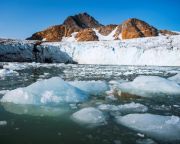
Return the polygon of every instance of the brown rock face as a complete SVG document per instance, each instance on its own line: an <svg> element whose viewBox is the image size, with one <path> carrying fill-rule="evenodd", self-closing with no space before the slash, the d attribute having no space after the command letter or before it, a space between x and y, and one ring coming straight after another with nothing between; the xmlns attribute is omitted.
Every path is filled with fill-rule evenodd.
<svg viewBox="0 0 180 144"><path fill-rule="evenodd" d="M159 33L165 36L168 35L177 35L179 34L171 31L165 30L159 30Z"/></svg>
<svg viewBox="0 0 180 144"><path fill-rule="evenodd" d="M103 26L96 28L99 32L101 34L105 36L109 35L118 25L106 25L108 26Z"/></svg>
<svg viewBox="0 0 180 144"><path fill-rule="evenodd" d="M64 22L63 25L61 25L53 26L47 29L40 32L38 32L34 34L29 38L26 39L29 40L43 40L45 37L47 41L61 41L62 37L70 37L73 32L77 32L83 29L88 28L95 28L103 25L99 23L99 22L92 17L86 13L82 13L77 15L68 17Z"/></svg>
<svg viewBox="0 0 180 144"><path fill-rule="evenodd" d="M63 24L71 28L83 29L86 28L94 28L102 26L102 24L101 24L96 20L92 17L86 13L81 13L79 14L74 16L70 16L65 20Z"/></svg>
<svg viewBox="0 0 180 144"><path fill-rule="evenodd" d="M126 21L122 24L122 39L129 39L134 38L147 37L158 36L158 30L155 28L146 23L146 22L136 19L132 18L134 19L130 19Z"/></svg>
<svg viewBox="0 0 180 144"><path fill-rule="evenodd" d="M53 42L57 41L61 41L63 37L70 37L73 32L78 32L77 37L78 41L97 41L98 37L96 36L95 32L93 32L92 28L96 28L99 32L101 34L105 36L109 35L115 28L117 28L116 33L115 31L114 38L115 40L119 40L120 38L125 39L137 38L146 37L158 36L158 34L167 35L176 35L178 34L167 30L158 30L145 22L134 18L128 20L119 25L110 25L104 26L92 17L86 13L80 13L80 14L72 16L70 16L66 19L62 25L57 25L36 33L34 34L29 38L26 39L31 40L41 40L46 39L46 41L50 41Z"/></svg>
<svg viewBox="0 0 180 144"><path fill-rule="evenodd" d="M50 42L55 41L61 41L62 37L66 34L67 28L66 30L66 26L62 25L56 25L58 26L54 26L47 29L43 31L39 32L38 32L34 34L29 38L26 39L29 40L43 40L45 37L46 41L50 41L52 41Z"/></svg>
<svg viewBox="0 0 180 144"><path fill-rule="evenodd" d="M77 41L98 41L98 37L97 37L95 32L91 29L84 29L80 31L79 31L76 36Z"/></svg>

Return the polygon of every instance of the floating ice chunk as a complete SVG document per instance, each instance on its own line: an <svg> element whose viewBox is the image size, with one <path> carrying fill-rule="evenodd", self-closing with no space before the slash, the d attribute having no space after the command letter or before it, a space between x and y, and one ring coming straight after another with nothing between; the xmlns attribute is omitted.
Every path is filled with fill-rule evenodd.
<svg viewBox="0 0 180 144"><path fill-rule="evenodd" d="M44 104L56 104L62 102L66 102L70 103L83 101L86 100L88 95L86 93L79 89L69 84L58 77L54 77L54 78L49 79L36 82L27 87L23 88L19 88L6 93L4 96L1 100L3 102L11 102L17 104L33 104L37 105Z"/></svg>
<svg viewBox="0 0 180 144"><path fill-rule="evenodd" d="M102 110L111 111L118 111L119 110L118 106L113 105L109 104L101 104L103 105L99 105L98 108L98 109Z"/></svg>
<svg viewBox="0 0 180 144"><path fill-rule="evenodd" d="M8 69L1 69L0 72L0 77L10 76L19 75L18 72Z"/></svg>
<svg viewBox="0 0 180 144"><path fill-rule="evenodd" d="M131 114L124 116L120 116L116 117L117 123L125 126L136 131L143 133L151 137L159 140L168 141L179 141L180 139L180 118L176 116L165 116L150 114Z"/></svg>
<svg viewBox="0 0 180 144"><path fill-rule="evenodd" d="M0 93L0 95L4 95L8 92L10 91L8 90L1 90Z"/></svg>
<svg viewBox="0 0 180 144"><path fill-rule="evenodd" d="M121 105L116 105L118 106L107 104L103 104L98 106L98 107L100 110L113 111L119 111L123 113L129 113L142 112L146 112L148 109L146 106L141 104L132 102L132 103Z"/></svg>
<svg viewBox="0 0 180 144"><path fill-rule="evenodd" d="M169 78L167 79L177 82L179 85L180 83L180 73L176 74L176 75Z"/></svg>
<svg viewBox="0 0 180 144"><path fill-rule="evenodd" d="M2 103L3 108L8 112L15 114L22 115L40 116L51 116L49 117L59 116L64 114L68 112L69 111L69 107L61 105L57 107L40 106L32 105L22 105L10 103Z"/></svg>
<svg viewBox="0 0 180 144"><path fill-rule="evenodd" d="M21 63L22 64L14 63L9 63L3 66L4 69L17 70L21 70L26 68L27 66L26 65Z"/></svg>
<svg viewBox="0 0 180 144"><path fill-rule="evenodd" d="M145 97L151 97L154 95L152 94L171 95L176 95L180 94L180 87L176 82L169 80L166 79L161 77L155 76L140 76L136 78L135 77L134 81L125 83L119 84L119 89L124 92L134 95Z"/></svg>
<svg viewBox="0 0 180 144"><path fill-rule="evenodd" d="M132 103L121 105L118 106L119 110L122 112L128 113L137 112L146 112L148 110L147 106L143 105L144 104L136 103L132 102Z"/></svg>
<svg viewBox="0 0 180 144"><path fill-rule="evenodd" d="M136 141L136 144L158 144L156 142L151 139L147 138L149 139L140 139Z"/></svg>
<svg viewBox="0 0 180 144"><path fill-rule="evenodd" d="M90 126L95 126L102 125L106 123L106 119L102 112L101 111L97 109L92 107L87 107L89 108L84 108L76 112L72 115L73 120L77 121L76 122Z"/></svg>
<svg viewBox="0 0 180 144"><path fill-rule="evenodd" d="M7 125L7 121L0 121L0 126L3 126Z"/></svg>
<svg viewBox="0 0 180 144"><path fill-rule="evenodd" d="M73 86L78 88L90 94L91 95L99 95L103 93L105 93L105 91L109 90L109 86L108 86L107 82L103 81L73 81L75 82L70 82L71 86L72 84Z"/></svg>

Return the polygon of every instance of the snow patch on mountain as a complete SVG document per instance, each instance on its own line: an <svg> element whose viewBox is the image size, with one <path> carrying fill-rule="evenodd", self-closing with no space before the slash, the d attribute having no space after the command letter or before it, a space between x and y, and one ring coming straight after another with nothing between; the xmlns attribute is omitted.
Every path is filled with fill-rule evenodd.
<svg viewBox="0 0 180 144"><path fill-rule="evenodd" d="M98 37L99 41L111 41L115 39L115 37L114 36L117 30L117 26L109 35L105 36L101 34L100 34L98 30L94 28L93 30L96 34Z"/></svg>

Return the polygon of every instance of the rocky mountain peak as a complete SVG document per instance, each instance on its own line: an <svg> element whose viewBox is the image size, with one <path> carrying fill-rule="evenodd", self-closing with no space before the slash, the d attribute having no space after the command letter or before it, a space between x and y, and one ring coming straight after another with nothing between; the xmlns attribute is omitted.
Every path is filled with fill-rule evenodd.
<svg viewBox="0 0 180 144"><path fill-rule="evenodd" d="M88 14L86 13L81 13L73 16L70 16L65 20L63 24L67 26L67 27L76 28L95 28L103 25L101 24L94 18Z"/></svg>
<svg viewBox="0 0 180 144"><path fill-rule="evenodd" d="M147 37L158 36L158 30L152 26L145 22L141 20L134 18L130 18L132 19L129 19L124 22L123 21L122 28L122 38L125 39L137 38L142 37Z"/></svg>
<svg viewBox="0 0 180 144"><path fill-rule="evenodd" d="M131 18L125 21L121 24L117 25L110 24L105 26L101 24L94 18L88 14L86 13L81 13L76 15L67 17L63 23L63 24L50 27L49 28L42 31L36 33L31 36L28 40L37 40L56 41L60 41L65 37L72 37L78 41L88 41L107 40L111 40L128 39L146 37L151 37L161 35L174 35L178 34L167 30L159 30L145 22L136 18ZM72 33L75 33L75 31L77 35L76 36Z"/></svg>

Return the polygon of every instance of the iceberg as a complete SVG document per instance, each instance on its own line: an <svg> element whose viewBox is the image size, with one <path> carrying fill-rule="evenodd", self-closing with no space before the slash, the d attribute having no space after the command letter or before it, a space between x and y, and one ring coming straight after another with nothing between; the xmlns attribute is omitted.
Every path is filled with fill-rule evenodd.
<svg viewBox="0 0 180 144"><path fill-rule="evenodd" d="M106 111L118 111L124 113L133 113L142 112L146 112L148 109L148 107L139 103L135 103L133 102L131 103L130 103L122 105L119 105L115 106L117 105L103 104L98 106L98 109Z"/></svg>
<svg viewBox="0 0 180 144"><path fill-rule="evenodd" d="M106 118L103 113L99 110L95 108L91 107L86 107L88 108L84 108L76 112L72 115L72 119L76 122L84 125L89 125L87 126L92 127L106 124Z"/></svg>
<svg viewBox="0 0 180 144"><path fill-rule="evenodd" d="M179 85L175 82L161 77L155 76L139 76L135 78L134 81L125 83L122 83L118 85L118 88L123 92L134 95L145 97L153 97L154 94L163 95L180 95L180 85Z"/></svg>
<svg viewBox="0 0 180 144"><path fill-rule="evenodd" d="M117 123L127 127L133 130L146 134L146 135L156 139L158 140L167 141L179 141L180 139L180 118L176 116L166 116L150 114L146 113L147 114L129 114L124 116L120 116L116 117L116 119Z"/></svg>
<svg viewBox="0 0 180 144"><path fill-rule="evenodd" d="M88 98L88 94L81 90L75 87L74 87L61 79L62 78L56 77L54 77L49 79L36 82L24 88L18 88L14 90L10 91L5 94L1 100L1 102L11 102L17 104L32 104L37 105L56 104L65 102L68 103L74 103L83 101L87 99Z"/></svg>
<svg viewBox="0 0 180 144"><path fill-rule="evenodd" d="M99 95L104 93L110 89L107 82L103 81L74 81L69 83L72 85L73 85L73 86L78 88L86 92L91 95Z"/></svg>

